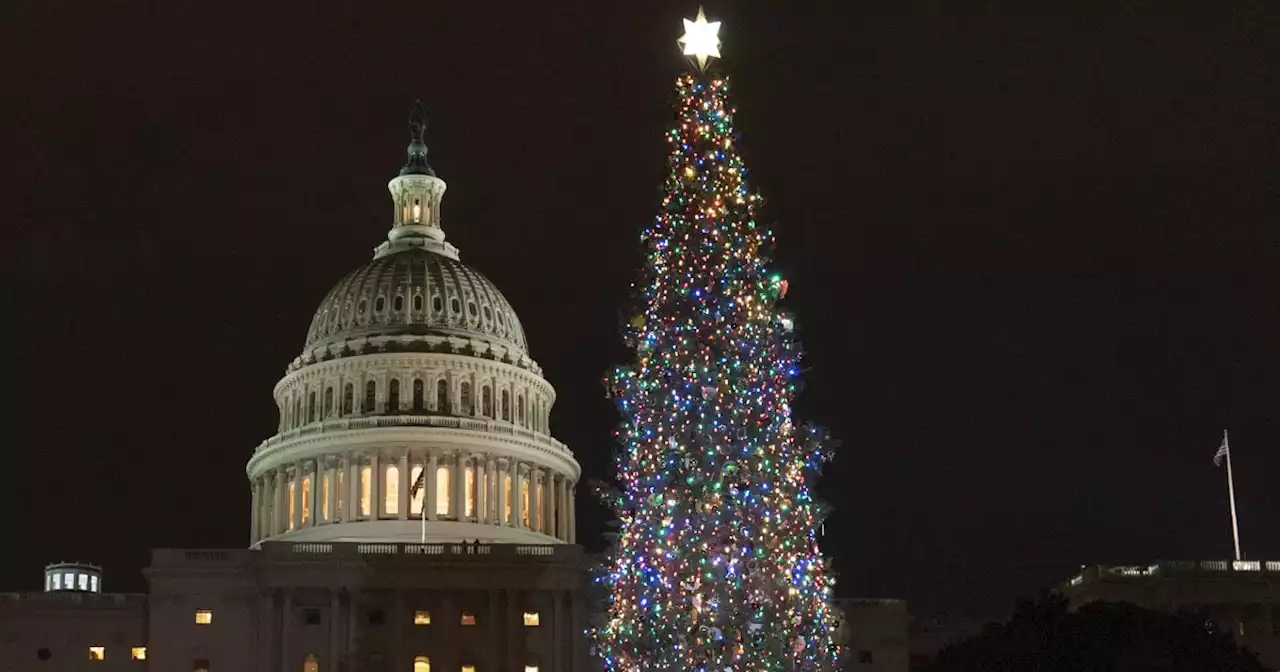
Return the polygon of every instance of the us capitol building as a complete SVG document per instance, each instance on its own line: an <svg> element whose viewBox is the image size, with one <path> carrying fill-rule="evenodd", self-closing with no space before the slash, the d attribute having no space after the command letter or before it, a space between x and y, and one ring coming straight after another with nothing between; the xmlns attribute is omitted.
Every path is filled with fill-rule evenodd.
<svg viewBox="0 0 1280 672"><path fill-rule="evenodd" d="M586 669L583 549L575 544L575 488L581 470L571 451L549 432L555 391L530 355L519 318L499 290L480 273L463 263L442 229L441 202L447 184L428 166L421 107L413 114L407 162L390 184L393 227L370 261L340 279L317 308L302 351L273 390L280 417L277 433L256 447L246 467L252 502L248 549L210 550L157 549L151 554L148 594L104 594L102 573L92 565L69 563L46 567L45 593L0 595L0 670L80 671L151 670L207 672L398 672L564 671Z"/></svg>

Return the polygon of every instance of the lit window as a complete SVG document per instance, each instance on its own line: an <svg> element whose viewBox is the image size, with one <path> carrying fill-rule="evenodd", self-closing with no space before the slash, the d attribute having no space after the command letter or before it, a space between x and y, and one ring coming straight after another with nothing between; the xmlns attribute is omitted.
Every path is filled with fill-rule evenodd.
<svg viewBox="0 0 1280 672"><path fill-rule="evenodd" d="M329 521L330 495L330 473L325 473L320 481L321 485L321 500L319 517L326 521Z"/></svg>
<svg viewBox="0 0 1280 672"><path fill-rule="evenodd" d="M82 591L88 591L88 575L83 573L78 575L78 589Z"/></svg>
<svg viewBox="0 0 1280 672"><path fill-rule="evenodd" d="M310 519L311 507L311 502L312 480L310 476L304 476L302 480L301 525L307 525Z"/></svg>
<svg viewBox="0 0 1280 672"><path fill-rule="evenodd" d="M319 672L319 668L318 657L313 653L309 653L303 658L302 672Z"/></svg>
<svg viewBox="0 0 1280 672"><path fill-rule="evenodd" d="M429 658L425 656L417 656L414 660L413 672L430 672L430 665Z"/></svg>
<svg viewBox="0 0 1280 672"><path fill-rule="evenodd" d="M384 502L384 509L387 515L398 515L399 470L397 466L391 465L385 469Z"/></svg>
<svg viewBox="0 0 1280 672"><path fill-rule="evenodd" d="M60 574L53 574L52 577L53 591L61 590L62 585L61 576Z"/></svg>
<svg viewBox="0 0 1280 672"><path fill-rule="evenodd" d="M131 647L131 660L138 661L143 661L147 659L147 647Z"/></svg>
<svg viewBox="0 0 1280 672"><path fill-rule="evenodd" d="M527 627L535 627L540 625L540 617L538 612L529 612L527 611L523 613L523 624Z"/></svg>
<svg viewBox="0 0 1280 672"><path fill-rule="evenodd" d="M197 610L195 613L195 624L207 625L212 623L212 614L211 610Z"/></svg>
<svg viewBox="0 0 1280 672"><path fill-rule="evenodd" d="M336 481L337 493L336 509L338 518L344 518L346 500L345 479L345 469L339 469L337 473L337 477Z"/></svg>
<svg viewBox="0 0 1280 672"><path fill-rule="evenodd" d="M470 612L463 612L461 616L460 623L463 626L472 626L476 625L476 619L474 614Z"/></svg>
<svg viewBox="0 0 1280 672"><path fill-rule="evenodd" d="M52 585L52 581L53 575L46 574L46 580L45 591L47 592L51 590Z"/></svg>
<svg viewBox="0 0 1280 672"><path fill-rule="evenodd" d="M539 670L538 665L525 665L524 672L538 672Z"/></svg>
<svg viewBox="0 0 1280 672"><path fill-rule="evenodd" d="M465 516L475 516L476 500L476 489L475 470L474 466L468 465L465 469Z"/></svg>
<svg viewBox="0 0 1280 672"><path fill-rule="evenodd" d="M414 614L413 624L418 626L425 625L429 625L431 621L429 612L424 610L417 610Z"/></svg>
<svg viewBox="0 0 1280 672"><path fill-rule="evenodd" d="M291 530L294 529L295 505L295 485L291 480L288 485L288 520L287 529Z"/></svg>
<svg viewBox="0 0 1280 672"><path fill-rule="evenodd" d="M475 672L476 669L474 665L461 665L461 672Z"/></svg>
<svg viewBox="0 0 1280 672"><path fill-rule="evenodd" d="M363 466L360 471L360 515L365 516L370 516L372 498L371 491L371 467L367 466Z"/></svg>
<svg viewBox="0 0 1280 672"><path fill-rule="evenodd" d="M450 490L450 473L448 467L444 466L440 466L437 470L436 507L436 515L443 516L449 516Z"/></svg>
<svg viewBox="0 0 1280 672"><path fill-rule="evenodd" d="M90 592L98 592L98 577L95 575L90 575Z"/></svg>
<svg viewBox="0 0 1280 672"><path fill-rule="evenodd" d="M530 527L530 484L527 478L521 480L520 486L521 490L521 520L524 527Z"/></svg>
<svg viewBox="0 0 1280 672"><path fill-rule="evenodd" d="M105 647L101 646L90 646L88 649L88 656L90 661L101 661L105 660Z"/></svg>
<svg viewBox="0 0 1280 672"><path fill-rule="evenodd" d="M507 524L511 521L512 517L513 498L514 498L512 478L510 474L504 474L505 506L505 510L502 520L503 524Z"/></svg>
<svg viewBox="0 0 1280 672"><path fill-rule="evenodd" d="M64 576L64 587L68 590L74 590L75 586L75 573L65 573Z"/></svg>
<svg viewBox="0 0 1280 672"><path fill-rule="evenodd" d="M195 659L193 663L193 672L210 672L210 665L208 659Z"/></svg>

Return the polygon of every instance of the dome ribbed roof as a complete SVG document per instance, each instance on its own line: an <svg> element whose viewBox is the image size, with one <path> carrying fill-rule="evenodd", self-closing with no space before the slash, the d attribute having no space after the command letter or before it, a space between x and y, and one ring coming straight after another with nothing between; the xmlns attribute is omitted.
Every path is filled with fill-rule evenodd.
<svg viewBox="0 0 1280 672"><path fill-rule="evenodd" d="M458 260L427 250L412 248L380 256L344 277L327 295L314 316L304 349L375 335L448 335L499 342L527 355L525 336L518 318L509 303L486 277Z"/></svg>

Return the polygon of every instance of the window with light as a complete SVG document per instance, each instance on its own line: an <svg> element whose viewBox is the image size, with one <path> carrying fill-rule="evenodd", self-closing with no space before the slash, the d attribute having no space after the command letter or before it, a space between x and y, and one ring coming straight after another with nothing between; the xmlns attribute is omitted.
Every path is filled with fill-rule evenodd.
<svg viewBox="0 0 1280 672"><path fill-rule="evenodd" d="M413 672L430 672L430 665L429 658L425 656L417 656L414 660Z"/></svg>
<svg viewBox="0 0 1280 672"><path fill-rule="evenodd" d="M399 489L399 470L397 466L391 465L385 469L384 504L384 509L387 515L398 515Z"/></svg>
<svg viewBox="0 0 1280 672"><path fill-rule="evenodd" d="M539 672L539 667L536 665L525 665L524 672Z"/></svg>
<svg viewBox="0 0 1280 672"><path fill-rule="evenodd" d="M312 480L310 476L303 476L302 482L301 524L305 526L310 521L311 507L311 496Z"/></svg>
<svg viewBox="0 0 1280 672"><path fill-rule="evenodd" d="M521 521L524 527L530 527L530 482L526 479L521 479L520 487L521 489Z"/></svg>
<svg viewBox="0 0 1280 672"><path fill-rule="evenodd" d="M476 506L476 490L475 467L469 464L465 469L465 516L476 516L475 510Z"/></svg>
<svg viewBox="0 0 1280 672"><path fill-rule="evenodd" d="M287 528L290 530L294 529L295 507L295 485L291 480L288 485L288 521Z"/></svg>
<svg viewBox="0 0 1280 672"><path fill-rule="evenodd" d="M476 669L474 665L461 665L461 672L475 672Z"/></svg>
<svg viewBox="0 0 1280 672"><path fill-rule="evenodd" d="M523 625L527 627L536 627L540 625L540 616L538 612L533 612L527 611L523 613Z"/></svg>
<svg viewBox="0 0 1280 672"><path fill-rule="evenodd" d="M211 610L197 610L195 613L195 623L201 625L208 625L212 623L212 614Z"/></svg>
<svg viewBox="0 0 1280 672"><path fill-rule="evenodd" d="M471 612L463 612L460 619L460 624L463 626L476 626L476 619L475 615Z"/></svg>
<svg viewBox="0 0 1280 672"><path fill-rule="evenodd" d="M436 507L436 515L441 516L448 516L450 513L449 509L450 499L450 472L447 466L441 466L437 468Z"/></svg>
<svg viewBox="0 0 1280 672"><path fill-rule="evenodd" d="M320 509L318 517L326 521L329 521L330 499L330 485L331 475L326 472L321 479L321 487L320 491L321 497Z"/></svg>
<svg viewBox="0 0 1280 672"><path fill-rule="evenodd" d="M429 612L425 610L417 610L414 614L413 624L417 626L431 625L431 620Z"/></svg>
<svg viewBox="0 0 1280 672"><path fill-rule="evenodd" d="M105 646L88 646L88 657L90 661L105 661Z"/></svg>
<svg viewBox="0 0 1280 672"><path fill-rule="evenodd" d="M319 672L319 663L317 655L313 653L309 653L303 658L302 672Z"/></svg>
<svg viewBox="0 0 1280 672"><path fill-rule="evenodd" d="M131 660L136 661L143 661L147 660L147 647L131 647Z"/></svg>
<svg viewBox="0 0 1280 672"><path fill-rule="evenodd" d="M505 505L505 509L502 521L505 524L512 520L512 512L514 496L513 487L513 481L510 474L504 474L504 487L505 495L504 499Z"/></svg>
<svg viewBox="0 0 1280 672"><path fill-rule="evenodd" d="M360 470L360 515L365 516L369 516L371 511L372 501L372 495L371 491L372 483L372 472L370 466L363 466Z"/></svg>

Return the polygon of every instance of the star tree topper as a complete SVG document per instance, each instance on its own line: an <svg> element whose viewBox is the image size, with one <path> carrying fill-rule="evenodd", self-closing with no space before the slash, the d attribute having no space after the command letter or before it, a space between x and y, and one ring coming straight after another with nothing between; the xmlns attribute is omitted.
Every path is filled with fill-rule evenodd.
<svg viewBox="0 0 1280 672"><path fill-rule="evenodd" d="M720 57L718 32L721 22L707 22L703 9L700 6L696 20L683 19L685 34L678 42L683 46L683 55L694 56L700 68L704 68L711 57Z"/></svg>

